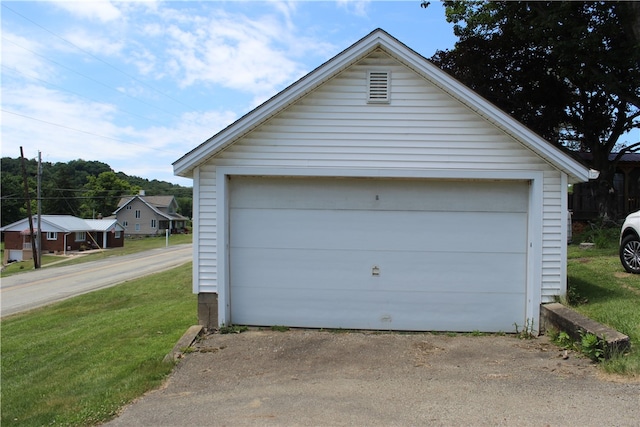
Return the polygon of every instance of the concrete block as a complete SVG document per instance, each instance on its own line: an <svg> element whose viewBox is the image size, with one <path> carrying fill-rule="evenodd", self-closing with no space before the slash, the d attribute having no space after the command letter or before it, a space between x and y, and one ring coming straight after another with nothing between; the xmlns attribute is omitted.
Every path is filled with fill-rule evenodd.
<svg viewBox="0 0 640 427"><path fill-rule="evenodd" d="M189 328L177 342L174 346L171 352L167 354L163 360L165 362L172 362L178 360L183 354L185 349L189 348L195 341L202 332L203 334L204 328L202 325L194 325Z"/></svg>
<svg viewBox="0 0 640 427"><path fill-rule="evenodd" d="M594 321L559 303L542 304L540 315L542 328L546 330L551 326L561 331L565 331L572 339L577 340L581 339L581 334L588 333L594 334L600 340L604 343L605 356L630 349L630 342L629 337L613 329Z"/></svg>
<svg viewBox="0 0 640 427"><path fill-rule="evenodd" d="M198 322L206 328L209 329L218 329L218 293L198 293Z"/></svg>

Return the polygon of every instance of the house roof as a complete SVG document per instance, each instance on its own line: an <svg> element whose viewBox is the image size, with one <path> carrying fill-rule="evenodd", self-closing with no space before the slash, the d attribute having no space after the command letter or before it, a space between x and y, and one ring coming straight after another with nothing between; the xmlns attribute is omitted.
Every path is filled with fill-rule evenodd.
<svg viewBox="0 0 640 427"><path fill-rule="evenodd" d="M619 160L620 163L640 163L640 153L632 153L624 153ZM593 159L593 153L579 153L579 157L589 162ZM608 155L608 161L613 162L620 153L615 152Z"/></svg>
<svg viewBox="0 0 640 427"><path fill-rule="evenodd" d="M137 197L144 201L148 204L158 207L166 207L170 205L175 199L175 197L170 195L148 196L137 195L135 196L122 197L118 203L119 208L131 201Z"/></svg>
<svg viewBox="0 0 640 427"><path fill-rule="evenodd" d="M68 215L41 215L41 232L63 232L68 233L72 232L93 231L105 231L113 229L116 230L118 229L123 230L124 228L114 220L87 220ZM28 217L1 228L0 231L24 231L28 226ZM37 228L38 220L37 215L33 218L34 229Z"/></svg>
<svg viewBox="0 0 640 427"><path fill-rule="evenodd" d="M377 49L382 49L388 54L444 91L531 150L556 168L568 174L571 182L587 181L591 176L590 171L577 160L568 155L480 96L475 92L393 37L381 29L377 29L314 70L232 124L190 151L173 163L175 175L192 178L194 169L207 161L245 135L304 96Z"/></svg>
<svg viewBox="0 0 640 427"><path fill-rule="evenodd" d="M136 199L138 199L148 206L151 210L159 216L172 220L187 220L188 218L176 213L170 213L161 211L160 208L168 207L171 203L175 201L175 196L147 196L138 195L134 196L121 198L118 204L118 209L113 213L116 214L127 205Z"/></svg>
<svg viewBox="0 0 640 427"><path fill-rule="evenodd" d="M124 227L120 224L114 219L108 219L104 218L102 219L90 219L84 220L89 226L91 231L98 231L102 232L109 231L124 231Z"/></svg>

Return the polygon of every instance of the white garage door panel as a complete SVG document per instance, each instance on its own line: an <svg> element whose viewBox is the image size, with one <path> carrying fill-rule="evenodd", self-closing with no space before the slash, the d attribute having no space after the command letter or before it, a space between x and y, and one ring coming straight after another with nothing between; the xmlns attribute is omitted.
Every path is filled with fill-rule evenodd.
<svg viewBox="0 0 640 427"><path fill-rule="evenodd" d="M231 233L231 243L233 247L298 248L310 248L366 250L408 250L525 253L527 245L522 238L514 238L522 235L522 230L526 230L527 214L510 213L464 212L386 211L270 209L232 209L231 215L236 223L234 229L241 229L242 233Z"/></svg>
<svg viewBox="0 0 640 427"><path fill-rule="evenodd" d="M512 331L514 322L520 324L525 303L513 304L513 296L508 294L478 294L469 299L446 293L433 293L426 302L420 299L421 295L411 292L392 292L370 291L365 294L359 291L341 291L328 294L324 289L290 289L280 298L273 299L273 291L266 289L250 289L243 288L235 290L235 299L251 300L256 299L262 302L253 305L250 311L231 313L235 323L253 325L293 325L298 327L414 330L471 331ZM496 311L496 305L503 308ZM269 323L264 323L264 319L269 319ZM403 309L397 310L400 305Z"/></svg>
<svg viewBox="0 0 640 427"><path fill-rule="evenodd" d="M231 321L238 324L377 329L484 331L512 331L514 322L522 324L524 319L527 248L528 184L524 182L448 182L411 180L234 178L230 182L230 304ZM379 269L379 276L372 275L374 265Z"/></svg>
<svg viewBox="0 0 640 427"><path fill-rule="evenodd" d="M349 289L365 292L372 289L396 292L413 291L428 294L432 292L475 293L519 293L524 301L524 289L520 286L523 282L526 269L521 256L517 254L466 254L403 252L385 253L365 251L319 251L243 249L234 252L236 260L253 259L250 266L243 265L241 261L234 261L232 265L234 289L243 288L262 288L285 292L289 289L314 289L319 288L329 291ZM379 276L372 276L373 265L379 267Z"/></svg>
<svg viewBox="0 0 640 427"><path fill-rule="evenodd" d="M363 209L394 210L398 211L425 210L449 212L454 211L469 211L469 201L473 201L473 210L480 212L526 212L528 201L527 184L519 181L468 181L463 184L459 181L446 181L399 179L393 180L367 179L337 179L333 178L301 179L270 177L233 177L230 182L232 187L231 208L240 208L319 209L326 210Z"/></svg>

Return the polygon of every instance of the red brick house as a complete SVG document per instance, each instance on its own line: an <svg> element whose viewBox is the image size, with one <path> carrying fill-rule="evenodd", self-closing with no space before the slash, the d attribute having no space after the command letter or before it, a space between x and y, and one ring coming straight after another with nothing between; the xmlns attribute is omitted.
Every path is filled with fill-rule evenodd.
<svg viewBox="0 0 640 427"><path fill-rule="evenodd" d="M123 247L124 243L124 229L115 219L87 220L67 215L42 215L41 219L42 253L63 253L93 248ZM5 249L4 262L11 260L18 261L32 259L32 244L28 218L23 219L0 229L4 234ZM35 215L33 219L34 231L37 227L38 219Z"/></svg>

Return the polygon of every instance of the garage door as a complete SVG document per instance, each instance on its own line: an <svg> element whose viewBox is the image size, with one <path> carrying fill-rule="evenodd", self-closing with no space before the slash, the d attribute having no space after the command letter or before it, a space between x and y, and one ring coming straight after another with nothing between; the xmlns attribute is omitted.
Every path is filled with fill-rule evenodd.
<svg viewBox="0 0 640 427"><path fill-rule="evenodd" d="M9 260L18 261L23 261L23 251L21 250L15 250L11 249L10 251L9 249Z"/></svg>
<svg viewBox="0 0 640 427"><path fill-rule="evenodd" d="M522 325L525 315L528 183L517 181L462 181L232 177L230 181L230 313L233 324L260 325L283 325L299 327L411 330L486 331L513 331L515 321Z"/></svg>

